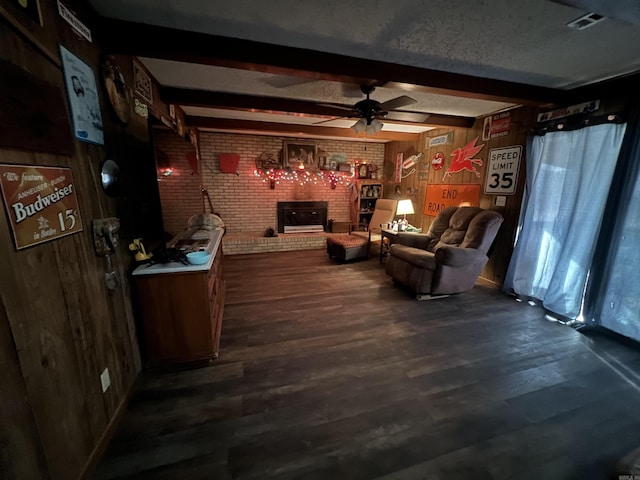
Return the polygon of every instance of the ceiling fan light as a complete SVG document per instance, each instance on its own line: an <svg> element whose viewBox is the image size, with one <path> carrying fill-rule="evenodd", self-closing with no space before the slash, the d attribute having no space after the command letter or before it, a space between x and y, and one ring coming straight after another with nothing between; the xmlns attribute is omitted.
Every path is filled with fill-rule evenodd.
<svg viewBox="0 0 640 480"><path fill-rule="evenodd" d="M365 119L361 118L351 127L357 135L358 134L364 132L367 128L368 126Z"/></svg>
<svg viewBox="0 0 640 480"><path fill-rule="evenodd" d="M370 124L366 126L366 130L368 134L373 134L377 133L382 130L383 127L383 123L376 119L373 119L370 123Z"/></svg>

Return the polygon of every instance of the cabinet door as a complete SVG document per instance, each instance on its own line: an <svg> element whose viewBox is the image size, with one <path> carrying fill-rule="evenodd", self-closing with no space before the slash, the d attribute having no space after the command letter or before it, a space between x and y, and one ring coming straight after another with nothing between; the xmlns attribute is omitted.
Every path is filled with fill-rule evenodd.
<svg viewBox="0 0 640 480"><path fill-rule="evenodd" d="M164 274L145 277L138 277L136 282L138 297L143 318L145 359L148 366L207 358L213 355L213 341L211 330L207 276L206 272L178 274Z"/></svg>

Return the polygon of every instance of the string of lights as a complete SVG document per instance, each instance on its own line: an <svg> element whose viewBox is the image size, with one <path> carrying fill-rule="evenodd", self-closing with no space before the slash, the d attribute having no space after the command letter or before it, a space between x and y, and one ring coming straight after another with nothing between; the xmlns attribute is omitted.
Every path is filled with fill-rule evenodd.
<svg viewBox="0 0 640 480"><path fill-rule="evenodd" d="M274 186L283 182L296 183L300 185L329 185L334 190L338 185L347 186L351 184L353 179L353 172L321 171L295 170L275 169L257 169L253 171L255 176L261 178L264 183L269 183L271 188L276 188Z"/></svg>

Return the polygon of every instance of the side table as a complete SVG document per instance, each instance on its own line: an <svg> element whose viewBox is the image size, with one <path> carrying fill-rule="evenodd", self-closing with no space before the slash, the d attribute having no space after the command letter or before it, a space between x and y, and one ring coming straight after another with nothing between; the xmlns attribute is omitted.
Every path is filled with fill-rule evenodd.
<svg viewBox="0 0 640 480"><path fill-rule="evenodd" d="M398 232L395 230L383 228L382 227L381 232L379 259L380 263L382 263L384 257L390 254L389 253L390 247ZM385 238L388 240L385 242Z"/></svg>

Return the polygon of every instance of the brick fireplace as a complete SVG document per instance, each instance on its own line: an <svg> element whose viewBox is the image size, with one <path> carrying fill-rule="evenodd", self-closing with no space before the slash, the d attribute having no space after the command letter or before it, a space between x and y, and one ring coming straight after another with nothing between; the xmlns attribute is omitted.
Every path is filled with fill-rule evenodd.
<svg viewBox="0 0 640 480"><path fill-rule="evenodd" d="M279 202L324 202L326 206L326 217L321 224L326 225L328 219L333 219L337 222L349 222L350 216L351 188L345 185L339 185L334 189L327 183L320 182L302 185L284 180L271 189L268 182L254 175L256 159L265 152L273 152L276 156L282 147L284 137L206 132L201 132L200 139L202 161L199 174L193 173L185 159L185 154L192 146L172 132L158 132L155 141L170 158L177 173L161 181L161 198L163 205L163 217L170 213L171 218L165 218L165 225L178 229L183 229L191 215L202 212L203 204L199 192L199 182L207 187L215 210L221 214L227 230L223 243L226 253L242 253L294 249L318 248L324 240L324 233L311 233L281 234L274 238L264 238L265 231L269 228L278 231L277 207ZM330 153L344 153L350 163L358 160L376 164L381 170L384 162L384 144L370 141L365 143L325 139L317 139L318 148ZM236 153L241 156L237 170L238 174L222 173L219 167L219 153ZM242 244L242 248L226 248L233 243ZM165 213L165 204L172 206ZM179 232L169 231L172 236ZM205 203L205 211L210 211Z"/></svg>
<svg viewBox="0 0 640 480"><path fill-rule="evenodd" d="M327 223L327 211L328 203L323 201L297 201L293 202L277 202L278 233L316 233L325 231Z"/></svg>

